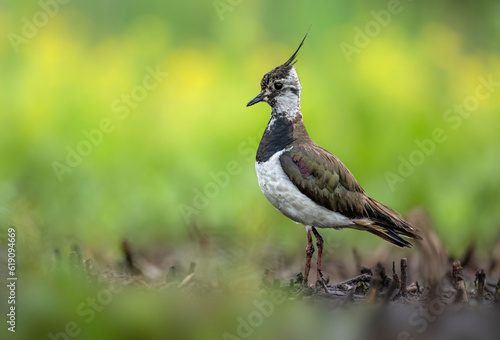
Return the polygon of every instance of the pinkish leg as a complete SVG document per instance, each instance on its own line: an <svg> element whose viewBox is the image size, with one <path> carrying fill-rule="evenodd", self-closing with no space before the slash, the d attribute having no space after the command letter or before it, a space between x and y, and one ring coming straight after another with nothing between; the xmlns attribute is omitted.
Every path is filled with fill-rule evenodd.
<svg viewBox="0 0 500 340"><path fill-rule="evenodd" d="M326 284L323 277L322 268L322 263L323 243L324 245L323 239L319 233L317 232L316 228L312 227L312 231L315 237L317 242L316 243L318 248L317 269L317 277L315 286L319 288L319 287L323 287L328 294L328 288L327 290Z"/></svg>
<svg viewBox="0 0 500 340"><path fill-rule="evenodd" d="M306 248L306 266L304 272L303 283L304 287L308 285L308 277L311 265L312 256L314 252L314 248L312 240L311 231L311 227L306 226L308 242L308 244Z"/></svg>

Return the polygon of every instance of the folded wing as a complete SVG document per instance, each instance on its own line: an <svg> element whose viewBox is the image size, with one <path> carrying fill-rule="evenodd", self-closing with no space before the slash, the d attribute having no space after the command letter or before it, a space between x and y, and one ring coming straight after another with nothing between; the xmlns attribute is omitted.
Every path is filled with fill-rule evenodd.
<svg viewBox="0 0 500 340"><path fill-rule="evenodd" d="M400 235L416 239L422 239L415 233L419 231L402 219L397 212L367 196L352 174L338 158L316 144L304 146L295 146L290 150L283 153L280 158L280 162L284 171L288 177L301 192L316 203L332 211L342 214L352 220L356 225L357 229L366 230L400 247L411 247L411 244L399 236Z"/></svg>

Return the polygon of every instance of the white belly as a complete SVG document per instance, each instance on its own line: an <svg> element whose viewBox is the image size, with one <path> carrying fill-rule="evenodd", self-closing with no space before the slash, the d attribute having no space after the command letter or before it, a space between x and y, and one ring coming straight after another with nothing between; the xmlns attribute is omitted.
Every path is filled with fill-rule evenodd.
<svg viewBox="0 0 500 340"><path fill-rule="evenodd" d="M300 192L290 180L282 169L279 158L285 150L274 154L266 163L256 163L256 171L259 185L266 198L283 214L296 222L302 223L307 226L312 226L322 228L340 228L353 226L355 224L351 220L340 214L332 211L315 203L305 195Z"/></svg>

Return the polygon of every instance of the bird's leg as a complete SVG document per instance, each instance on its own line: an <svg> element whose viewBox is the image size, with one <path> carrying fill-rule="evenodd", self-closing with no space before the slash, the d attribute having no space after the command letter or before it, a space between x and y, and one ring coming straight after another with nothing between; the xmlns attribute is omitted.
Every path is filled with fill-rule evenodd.
<svg viewBox="0 0 500 340"><path fill-rule="evenodd" d="M308 285L308 277L311 265L311 261L314 250L313 241L312 243L311 227L306 227L307 232L308 244L306 248L306 266L304 272L303 283L304 287Z"/></svg>
<svg viewBox="0 0 500 340"><path fill-rule="evenodd" d="M319 233L317 232L316 228L312 227L312 232L313 232L317 242L316 243L318 248L317 269L317 277L315 286L318 288L323 287L328 294L328 289L327 289L325 281L323 277L322 268L322 263L323 243L324 245L323 239Z"/></svg>

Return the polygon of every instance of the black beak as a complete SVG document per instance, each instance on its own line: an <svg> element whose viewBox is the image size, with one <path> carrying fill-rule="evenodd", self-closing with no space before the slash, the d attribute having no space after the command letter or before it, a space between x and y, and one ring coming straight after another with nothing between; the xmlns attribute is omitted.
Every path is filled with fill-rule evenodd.
<svg viewBox="0 0 500 340"><path fill-rule="evenodd" d="M262 92L257 95L257 96L247 103L247 107L255 104L259 102L263 101L264 96L263 92Z"/></svg>

